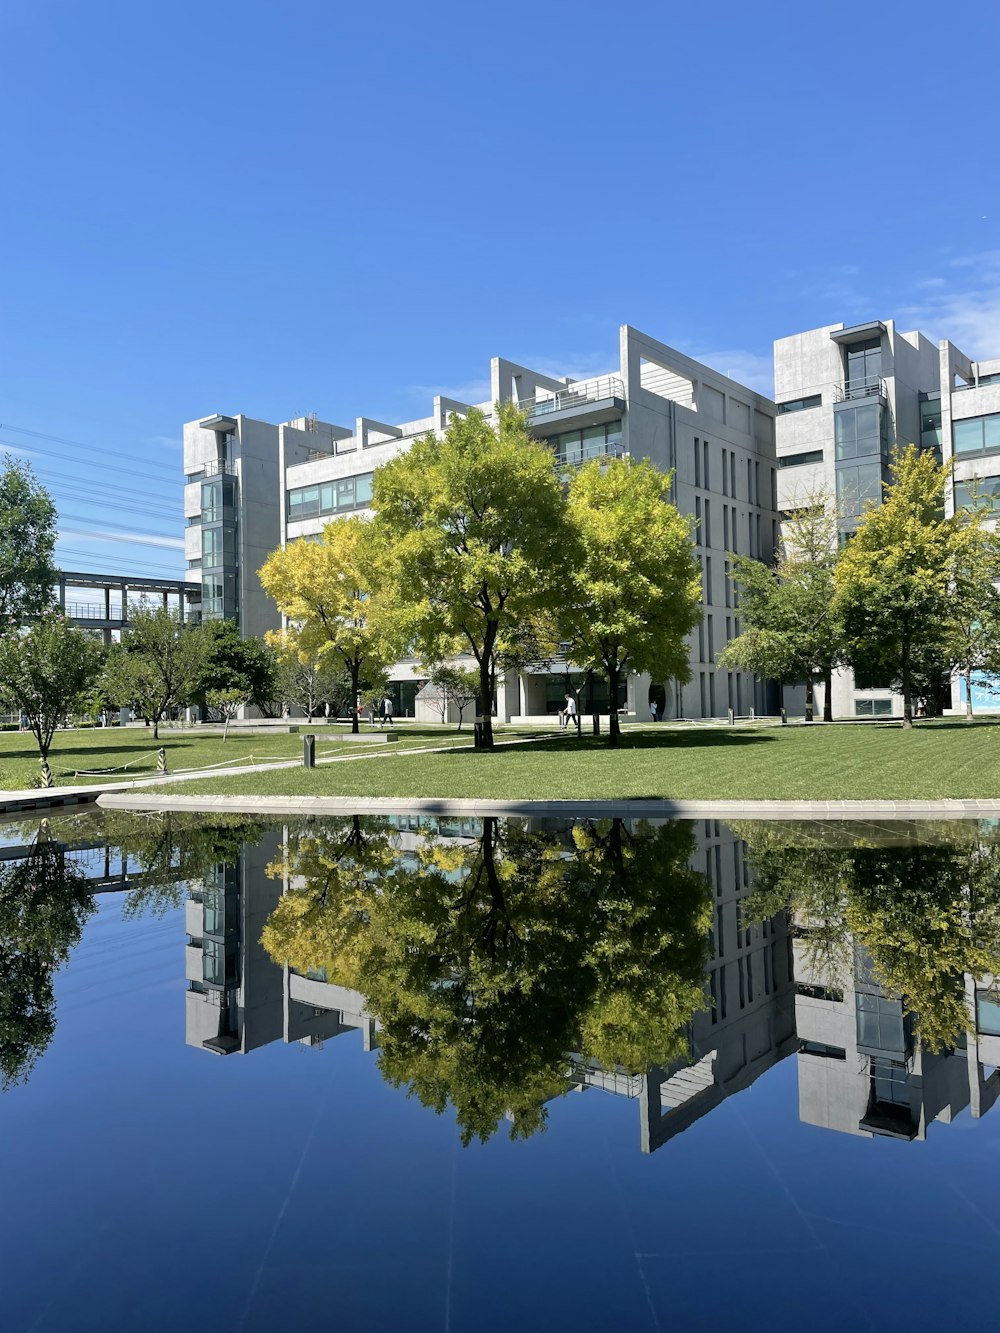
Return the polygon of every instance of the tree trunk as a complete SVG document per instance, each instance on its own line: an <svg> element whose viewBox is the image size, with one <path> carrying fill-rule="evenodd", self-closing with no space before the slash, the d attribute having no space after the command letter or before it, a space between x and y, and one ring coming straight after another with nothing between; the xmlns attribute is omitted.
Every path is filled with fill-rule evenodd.
<svg viewBox="0 0 1000 1333"><path fill-rule="evenodd" d="M805 721L811 723L814 719L814 687L811 671L807 671L805 682Z"/></svg>
<svg viewBox="0 0 1000 1333"><path fill-rule="evenodd" d="M620 744L620 727L617 706L619 671L618 666L609 666L608 671L609 699L609 746L616 749Z"/></svg>
<svg viewBox="0 0 1000 1333"><path fill-rule="evenodd" d="M823 719L825 723L833 721L832 708L832 669L828 667L823 672L824 688Z"/></svg>
<svg viewBox="0 0 1000 1333"><path fill-rule="evenodd" d="M902 725L904 729L912 729L913 724L912 717L912 687L910 657L910 646L908 641L904 641L902 649L901 676L903 699L903 720Z"/></svg>
<svg viewBox="0 0 1000 1333"><path fill-rule="evenodd" d="M974 719L972 700L972 671L971 666L967 666L963 673L966 689L965 712L966 720L972 722Z"/></svg>
<svg viewBox="0 0 1000 1333"><path fill-rule="evenodd" d="M158 730L159 716L153 719L153 740L159 740Z"/></svg>
<svg viewBox="0 0 1000 1333"><path fill-rule="evenodd" d="M351 701L352 721L352 734L359 734L359 724L358 703L360 668L357 662L353 662L350 668L352 691Z"/></svg>
<svg viewBox="0 0 1000 1333"><path fill-rule="evenodd" d="M484 639L482 652L479 663L480 685L480 701L482 708L482 747L488 749L494 748L492 717L494 677L492 669L493 663L493 651L496 641L497 629L495 624L488 622Z"/></svg>

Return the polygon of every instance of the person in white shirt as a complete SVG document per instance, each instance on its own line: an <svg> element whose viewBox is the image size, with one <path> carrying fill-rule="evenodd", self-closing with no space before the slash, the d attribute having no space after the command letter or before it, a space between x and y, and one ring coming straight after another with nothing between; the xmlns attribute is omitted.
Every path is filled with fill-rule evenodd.
<svg viewBox="0 0 1000 1333"><path fill-rule="evenodd" d="M567 727L575 725L576 721L577 710L576 701L573 695L568 693L565 697L565 707L564 711L565 719L565 723Z"/></svg>

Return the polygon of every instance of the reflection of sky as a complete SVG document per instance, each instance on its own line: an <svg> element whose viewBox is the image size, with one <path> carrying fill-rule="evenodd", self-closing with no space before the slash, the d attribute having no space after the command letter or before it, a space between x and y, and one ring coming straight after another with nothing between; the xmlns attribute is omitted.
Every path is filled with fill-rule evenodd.
<svg viewBox="0 0 1000 1333"><path fill-rule="evenodd" d="M795 1060L788 1059L649 1157L639 1152L639 1104L591 1090L552 1102L547 1132L514 1145L504 1137L462 1150L451 1116L437 1116L386 1084L354 1032L328 1042L321 1052L272 1044L246 1057L212 1057L184 1044L183 912L121 923L119 894L103 898L79 948L56 980L59 1021L55 1039L27 1084L0 1098L0 1170L7 1206L0 1213L0 1289L4 1332L202 1328L279 1330L298 1326L358 1330L522 1330L716 1329L723 1315L742 1331L936 1330L981 1321L996 1301L1000 1219L995 1192L1000 1116L932 1126L927 1143L872 1141L805 1126L798 1119Z"/></svg>

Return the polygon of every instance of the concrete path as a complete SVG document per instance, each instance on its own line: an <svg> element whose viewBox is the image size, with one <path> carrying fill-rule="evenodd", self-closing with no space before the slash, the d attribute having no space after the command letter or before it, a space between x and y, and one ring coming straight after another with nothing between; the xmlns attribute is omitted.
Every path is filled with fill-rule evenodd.
<svg viewBox="0 0 1000 1333"><path fill-rule="evenodd" d="M783 820L883 820L1000 818L1000 800L884 801L701 801L661 799L614 800L497 800L436 798L282 797L165 796L137 793L103 793L97 803L104 808L147 810L172 809L213 813L236 812L264 815L319 815L416 813L440 816L481 816L592 817Z"/></svg>

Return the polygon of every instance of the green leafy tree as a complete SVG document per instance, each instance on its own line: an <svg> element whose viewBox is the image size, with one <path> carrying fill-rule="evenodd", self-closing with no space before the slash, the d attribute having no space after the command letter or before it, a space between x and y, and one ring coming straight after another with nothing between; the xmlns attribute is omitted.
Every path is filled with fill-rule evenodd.
<svg viewBox="0 0 1000 1333"><path fill-rule="evenodd" d="M43 827L23 860L9 862L0 868L0 1088L5 1091L28 1078L37 1061L49 1044L56 1028L54 975L79 941L84 926L95 906L83 872L68 858L64 848L49 838Z"/></svg>
<svg viewBox="0 0 1000 1333"><path fill-rule="evenodd" d="M208 691L238 692L241 696L240 705L248 704L254 706L265 716L274 716L274 703L278 697L278 661L270 644L257 637L243 639L232 620L206 622L200 630L204 640L204 660L202 666L202 677L192 697L197 702L207 702Z"/></svg>
<svg viewBox="0 0 1000 1333"><path fill-rule="evenodd" d="M38 746L40 759L46 762L55 731L64 722L73 705L95 681L100 667L100 649L93 639L82 631L74 628L57 611L42 612L28 630L10 630L0 637L0 694L17 711L23 714Z"/></svg>
<svg viewBox="0 0 1000 1333"><path fill-rule="evenodd" d="M972 509L957 513L952 566L952 585L947 628L947 648L949 659L965 684L965 709L967 721L973 720L973 686L976 679L988 678L1000 672L1000 595L995 584L1000 580L1000 547L995 530L987 524L994 516L991 506L974 492Z"/></svg>
<svg viewBox="0 0 1000 1333"><path fill-rule="evenodd" d="M204 628L185 625L165 607L150 608L146 603L130 611L128 627L123 631L120 644L111 648L105 661L102 688L118 705L132 707L153 726L153 737L159 739L158 724L175 709L184 707L193 701L202 683L210 643Z"/></svg>
<svg viewBox="0 0 1000 1333"><path fill-rule="evenodd" d="M745 629L719 654L719 667L750 671L761 677L790 682L805 681L805 719L812 722L814 713L814 677L821 676L824 682L823 720L832 721L832 673L844 660L843 628L834 594L834 571L837 559L836 518L822 498L812 498L784 523L782 543L774 566L741 555L732 556L732 576L740 591L740 614Z"/></svg>
<svg viewBox="0 0 1000 1333"><path fill-rule="evenodd" d="M495 426L479 410L451 419L443 439L428 435L376 471L374 479L376 522L393 554L400 600L408 609L408 629L421 661L438 662L469 651L476 659L483 712L483 743L493 746L492 713L497 673L535 659L544 652L541 627L554 602L565 594L572 552L563 499L550 450L529 435L524 418L512 404L498 405Z"/></svg>
<svg viewBox="0 0 1000 1333"><path fill-rule="evenodd" d="M954 1048L964 1033L975 1031L975 1016L969 1012L966 997L966 976L980 980L1000 974L1000 845L984 838L979 825L941 824L922 829L920 841L870 837L860 840L854 830L829 826L817 837L815 826L746 825L733 827L746 838L756 887L749 908L760 919L788 907L805 927L810 966L826 984L847 988L854 982L859 944L871 961L874 977L886 993L901 997L904 1010L914 1016L921 1041L933 1052Z"/></svg>
<svg viewBox="0 0 1000 1333"><path fill-rule="evenodd" d="M403 646L399 611L387 565L387 551L373 525L358 516L327 523L320 542L299 541L273 552L259 572L262 585L292 624L298 649L308 660L335 664L350 677L352 732L358 733L359 723L355 702L364 682L379 678L386 667L395 660Z"/></svg>
<svg viewBox="0 0 1000 1333"><path fill-rule="evenodd" d="M389 838L387 823L358 817L304 837L276 870L293 883L266 925L262 941L274 959L304 971L322 968L330 980L363 992L368 1011L380 1024L380 1068L387 1079L439 1112L453 1107L465 1142L489 1138L506 1116L513 1137L526 1136L544 1125L547 1101L569 1090L571 1052L634 1071L670 1061L684 1049L686 1023L704 1001L704 968L711 903L706 879L688 868L694 840L686 825L626 827L622 820L588 823L567 836L486 818L478 838L446 839L425 831L415 851L402 856Z"/></svg>
<svg viewBox="0 0 1000 1333"><path fill-rule="evenodd" d="M30 465L6 454L0 474L0 625L20 625L51 606L57 575L54 560L57 514L49 493L35 478Z"/></svg>
<svg viewBox="0 0 1000 1333"><path fill-rule="evenodd" d="M834 574L837 610L842 618L851 665L884 671L898 684L903 697L903 727L912 728L915 670L933 654L945 659L957 523L944 516L943 499L948 469L938 464L931 453L911 445L904 451L895 451L891 465L892 479L881 505L866 508L856 532L842 552Z"/></svg>
<svg viewBox="0 0 1000 1333"><path fill-rule="evenodd" d="M609 744L617 747L620 737L617 704L620 680L627 671L650 672L657 679L689 680L690 672L686 637L700 617L700 576L690 542L689 523L669 500L670 479L647 462L634 463L624 458L588 462L575 473L569 485L568 518L576 539L575 564L562 591L559 614L560 632L570 662L604 676L608 683L610 707Z"/></svg>

